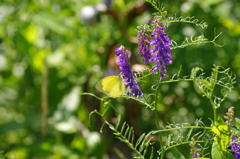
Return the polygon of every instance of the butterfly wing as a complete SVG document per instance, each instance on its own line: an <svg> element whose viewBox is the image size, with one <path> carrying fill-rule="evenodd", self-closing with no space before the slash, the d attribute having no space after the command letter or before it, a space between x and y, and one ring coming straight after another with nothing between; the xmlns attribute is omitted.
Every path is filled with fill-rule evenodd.
<svg viewBox="0 0 240 159"><path fill-rule="evenodd" d="M113 98L121 96L124 92L125 94L125 86L123 82L121 77L117 76L119 78L112 80L114 81L112 81L107 85L109 93L108 96L113 97Z"/></svg>
<svg viewBox="0 0 240 159"><path fill-rule="evenodd" d="M125 94L125 86L123 82L121 77L119 76L109 76L107 77L106 77L101 80L97 83L96 88L100 91L104 93L110 97L111 97L115 98L121 96L124 92Z"/></svg>

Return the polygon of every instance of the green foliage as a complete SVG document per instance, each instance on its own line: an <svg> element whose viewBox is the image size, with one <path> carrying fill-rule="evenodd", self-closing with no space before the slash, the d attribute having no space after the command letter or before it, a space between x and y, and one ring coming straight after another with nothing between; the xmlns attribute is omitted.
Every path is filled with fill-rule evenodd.
<svg viewBox="0 0 240 159"><path fill-rule="evenodd" d="M120 118L116 122L116 126L111 125L106 119L104 121L114 133L113 134L121 141L125 143L134 151L136 155L135 157L145 158L146 153L151 142L148 138L153 135L160 134L165 134L167 139L158 151L160 156L164 156L164 152L171 150L174 156L178 158L185 158L176 148L189 143L192 142L192 137L194 137L194 142L199 143L203 143L204 147L201 149L207 149L212 143L212 155L221 156L231 156L228 148L231 137L230 131L228 127L220 117L217 121L216 119L211 127L207 127L202 121L198 120L196 121L195 125L191 125L188 123L174 123L170 124L165 127L161 126L160 130L151 131L147 134L143 133L141 137L137 141L134 145L134 134L133 127L130 127L125 121L120 127ZM159 83L169 83L183 81L193 82L203 95L207 97L212 105L214 112L214 120L216 114L216 110L220 105L224 101L228 94L232 91L235 78L232 78L232 75L229 75L229 68L222 71L219 70L220 66L214 66L212 73L210 77L203 77L204 73L199 74L200 68L194 68L189 78L180 78L174 79L175 76L171 79L167 81L159 81ZM147 101L143 102L147 98L140 98L134 97L130 95L126 95L122 97L129 99L133 99L141 103L146 105L146 108L149 108L153 111L159 111L153 108L156 102ZM217 84L226 91L221 91L224 97L222 98L220 103L213 102L213 93ZM195 135L193 129L203 129L203 131L199 131ZM95 111L93 112L97 113L103 117L106 111L102 114ZM223 74L224 76L218 80L219 74ZM189 131L180 131L183 129L189 129ZM225 85L223 79L228 82ZM217 136L212 135L210 131L211 131ZM177 134L176 138L172 134ZM106 103L105 102L106 106L110 103ZM145 154L142 154L144 149ZM153 91L157 91L154 88ZM174 130L177 133L173 133ZM159 136L162 138L163 136ZM153 151L154 149L150 149ZM137 146L142 145L139 147Z"/></svg>
<svg viewBox="0 0 240 159"><path fill-rule="evenodd" d="M113 134L121 141L127 144L136 154L135 158L139 158L143 159L148 156L149 156L149 159L152 159L153 157L153 148L151 149L151 153L150 157L148 154L146 157L146 153L148 150L149 145L151 145L151 143L149 139L148 141L148 136L144 134L142 134L138 140L137 139L136 144L133 143L134 139L134 134L133 127L129 127L129 125L124 122L122 126L120 131L117 130L117 127L120 125L116 125L116 128L112 125L105 121L108 125L110 129L114 132Z"/></svg>
<svg viewBox="0 0 240 159"><path fill-rule="evenodd" d="M221 118L217 118L217 109L230 93L233 92L233 84L236 84L235 79L229 71L229 69L225 69L215 64L210 77L204 77L204 73L198 74L202 69L198 67L192 69L190 77L179 78L180 71L169 80L163 81L157 78L156 82L151 87L152 93L146 97L141 98L133 97L127 94L122 97L127 98L131 98L141 103L146 105L146 108L150 108L154 112L157 131L150 131L145 137L145 133L138 139L136 145L133 144L134 138L133 127L130 127L124 122L119 132L117 129L119 126L119 121L116 122L116 128L106 120L104 121L114 133L113 134L121 141L127 144L136 154L134 157L139 158L145 158L145 154L141 154L143 150L147 151L150 140L145 142L146 137L153 135L157 134L158 136L160 147L158 151L157 151L160 158L164 158L166 151L171 150L172 154L175 158L186 158L176 148L184 145L192 143L192 139L194 139L194 143L200 144L202 152L212 145L212 156L215 155L219 157L227 158L232 156L228 148L230 140L232 135L228 127ZM213 125L209 127L204 126L203 122L197 122L196 126L192 126L187 123L177 123L169 124L166 128L162 125L159 124L157 104L159 96L159 87L162 84L177 82L181 81L192 81L201 94L207 98L212 107L213 113ZM164 13L164 9L155 1L148 1L159 11L159 15L154 18L159 19L165 19L166 23L171 22L179 22L192 23L203 28L207 27L205 22L198 23L198 20L191 20L191 18L169 18L173 21L167 21ZM202 36L189 42L187 38L179 47L174 41L173 49L186 47L195 44L212 42L216 46L220 46L215 43L216 38L220 35L215 36L213 41L208 41ZM138 30L152 30L153 24L148 25L142 25L138 27ZM141 78L138 80L141 81L147 76L139 74L135 77ZM197 129L202 128L203 130L193 135L193 129ZM193 157L199 158L200 156L196 148ZM181 129L189 129L189 131L182 133ZM212 130L215 135L208 135ZM95 111L94 112L104 117L104 115ZM177 131L176 136L174 136L173 130ZM163 141L164 135L166 135L166 141ZM219 97L216 90L220 91ZM140 149L136 148L140 143ZM202 153L202 157L207 154ZM217 85L221 88L216 89ZM174 79L176 75L178 79ZM154 76L160 76L159 74ZM148 98L152 96L154 98ZM201 123L201 126L197 126ZM153 154L151 153L151 158Z"/></svg>
<svg viewBox="0 0 240 159"><path fill-rule="evenodd" d="M187 158L192 157L187 150L194 135L198 146L203 148L201 156L211 157L211 147L207 146L213 142L215 152L221 154L221 141L212 142L214 133L202 130L211 127L212 110L213 106L217 108L216 114L222 116L230 106L234 105L236 114L235 122L231 129L235 134L239 134L239 102L237 98L240 86L236 84L233 89L234 82L239 83L239 62L240 56L239 37L239 2L235 1L171 1L163 0L133 1L121 0L113 1L107 11L98 11L89 22L82 17L83 8L87 6L98 8L106 1L97 0L41 1L22 1L2 0L0 7L0 133L0 158L44 159L57 158L83 159L94 158L101 159L107 157L132 158L132 152L154 158L159 157L157 150L161 150L159 138L160 132L163 138L165 157L180 156ZM150 74L148 66L141 72L136 72L141 88L146 94L145 99L127 95L121 96L124 98L111 99L100 94L95 88L95 84L105 76L117 75L118 71L114 57L114 49L123 43L132 53L131 64L140 64L141 60L137 55L137 34L136 27L153 20L154 16L163 22L172 41L173 65L169 66L168 77L166 81L161 81ZM105 126L105 120L120 134L116 136L123 140L126 145L132 145L133 149L129 150L118 142ZM158 116L161 129L153 122L156 114L154 110L158 110ZM102 116L94 116L95 112L88 116L94 110L98 111ZM122 118L121 120L114 120L120 114ZM224 47L215 48L225 43ZM191 74L191 70L195 71L196 75ZM214 70L217 75L215 80ZM206 98L201 98L203 94ZM198 141L208 141L203 143Z"/></svg>

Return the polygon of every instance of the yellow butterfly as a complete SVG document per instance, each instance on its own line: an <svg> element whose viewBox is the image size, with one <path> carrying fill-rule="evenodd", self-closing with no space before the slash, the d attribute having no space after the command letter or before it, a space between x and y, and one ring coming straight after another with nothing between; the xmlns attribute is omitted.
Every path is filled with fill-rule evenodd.
<svg viewBox="0 0 240 159"><path fill-rule="evenodd" d="M96 88L100 91L104 93L110 97L115 98L121 96L124 92L125 94L125 86L121 77L119 76L109 76L107 77L106 77L101 80L96 84Z"/></svg>

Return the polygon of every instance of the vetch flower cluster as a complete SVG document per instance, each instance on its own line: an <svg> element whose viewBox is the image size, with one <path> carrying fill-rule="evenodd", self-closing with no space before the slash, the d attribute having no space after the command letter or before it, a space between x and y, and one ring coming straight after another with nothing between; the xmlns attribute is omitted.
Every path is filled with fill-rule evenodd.
<svg viewBox="0 0 240 159"><path fill-rule="evenodd" d="M234 107L230 107L228 110L228 111L224 117L226 119L227 119L225 123L230 127L234 124L234 109L233 111Z"/></svg>
<svg viewBox="0 0 240 159"><path fill-rule="evenodd" d="M167 34L162 31L166 29L166 28L159 26L163 24L164 23L157 21L159 20L156 20L152 21L148 21L155 26L150 36L146 35L147 30L142 30L138 32L139 50L141 50L137 53L141 54L140 57L144 57L143 61L145 64L149 62L155 63L155 64L152 68L152 73L155 73L160 72L161 78L165 80L165 73L167 72L167 68L166 65L168 65L172 64L172 60L171 62L172 57L170 52L171 48L171 42ZM150 47L151 45L152 49L150 51Z"/></svg>
<svg viewBox="0 0 240 159"><path fill-rule="evenodd" d="M153 27L153 29L151 35L148 35L148 30L145 28L138 32L139 50L140 57L143 57L143 61L145 65L146 64L150 62L155 64L152 68L152 73L160 73L161 78L165 80L165 73L167 72L167 68L166 65L168 65L172 64L172 60L171 62L172 57L170 52L171 48L171 42L167 34L162 31L166 29L166 28L159 26L163 24L164 23L157 21L159 20L155 20L153 21L149 21L149 22ZM125 47L121 45L120 47L115 50L116 54L118 57L117 63L119 64L120 69L120 73L123 77L125 85L129 86L130 88L129 93L134 95L137 96L141 96L143 95L137 82L132 71L128 62L128 55L131 53L123 48Z"/></svg>
<svg viewBox="0 0 240 159"><path fill-rule="evenodd" d="M234 155L235 159L240 159L240 141L238 141L234 143L231 145L231 150L234 151ZM237 139L236 136L232 136L231 142L233 142Z"/></svg>
<svg viewBox="0 0 240 159"><path fill-rule="evenodd" d="M199 152L203 150L201 148L197 148L196 145L196 143L192 137L193 142L192 140L189 144L191 148L190 149L190 154L193 154L192 158L200 158L200 153Z"/></svg>
<svg viewBox="0 0 240 159"><path fill-rule="evenodd" d="M115 50L116 54L116 56L118 56L117 62L119 65L120 70L120 74L122 75L125 85L130 86L129 93L134 95L137 96L142 96L143 94L137 82L136 81L133 73L128 62L128 57L130 54L130 53L127 49L126 51L123 45L120 46L120 47Z"/></svg>

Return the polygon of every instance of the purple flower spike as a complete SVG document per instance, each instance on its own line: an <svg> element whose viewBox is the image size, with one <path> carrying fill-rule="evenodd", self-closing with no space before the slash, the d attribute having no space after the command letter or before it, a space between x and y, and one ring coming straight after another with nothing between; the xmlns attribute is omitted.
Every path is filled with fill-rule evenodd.
<svg viewBox="0 0 240 159"><path fill-rule="evenodd" d="M121 47L115 49L116 55L117 57L118 55L117 63L119 64L120 72L120 73L123 77L123 78L125 85L130 86L129 93L134 95L135 96L141 96L144 94L141 91L139 86L134 77L134 75L132 71L131 70L130 66L128 62L128 57L130 53L127 49L126 52L123 45L119 46Z"/></svg>
<svg viewBox="0 0 240 159"><path fill-rule="evenodd" d="M145 64L151 61L149 61L151 57L151 56L149 48L149 42L148 40L149 36L143 31L145 30L142 30L138 32L138 40L140 43L138 44L139 48L139 52L137 53L141 54L140 57L144 57L143 61L144 63Z"/></svg>
<svg viewBox="0 0 240 159"><path fill-rule="evenodd" d="M235 158L236 159L240 159L240 141L237 142L232 144L231 146L231 150L236 152L234 154ZM231 140L231 142L234 142L236 140L236 136L233 136Z"/></svg>
<svg viewBox="0 0 240 159"><path fill-rule="evenodd" d="M155 64L152 68L152 73L155 73L160 72L162 79L165 79L165 73L167 72L167 68L166 65L168 65L172 64L172 60L171 62L172 57L170 52L171 48L171 42L169 38L168 39L168 34L162 32L166 29L166 28L159 26L163 24L164 23L157 21L159 20L150 21L149 19L149 23L153 24L154 28L152 33L149 37L146 33L146 29L144 29L138 32L139 50L140 57L144 57L143 61L144 63L145 64L149 62L155 63ZM151 45L151 50L150 48Z"/></svg>
<svg viewBox="0 0 240 159"><path fill-rule="evenodd" d="M159 71L160 71L161 76L164 80L165 78L165 74L167 71L167 67L164 65L168 65L172 64L172 60L171 62L172 57L170 51L169 51L171 48L171 43L169 37L168 39L168 34L162 32L167 28L165 28L158 25L154 28L154 29L150 37L154 39L150 40L150 45L153 46L152 50L149 52L152 54L152 58L149 61L157 64L152 68L152 72L155 73ZM163 24L161 23L156 20L154 21L150 21L150 23L154 23Z"/></svg>

